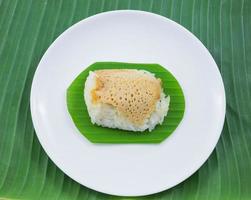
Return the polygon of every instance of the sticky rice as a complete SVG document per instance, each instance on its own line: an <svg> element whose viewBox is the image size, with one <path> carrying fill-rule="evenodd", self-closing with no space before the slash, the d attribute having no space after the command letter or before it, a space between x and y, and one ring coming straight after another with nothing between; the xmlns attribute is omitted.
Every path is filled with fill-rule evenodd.
<svg viewBox="0 0 251 200"><path fill-rule="evenodd" d="M144 70L124 69L115 69L111 70L107 69L108 70L98 70L89 72L89 75L86 80L84 90L84 98L90 118L92 123L103 127L116 128L131 131L143 131L147 130L152 131L158 124L162 124L163 121L168 112L170 97L164 94L161 84L161 80L156 78L153 74Z"/></svg>

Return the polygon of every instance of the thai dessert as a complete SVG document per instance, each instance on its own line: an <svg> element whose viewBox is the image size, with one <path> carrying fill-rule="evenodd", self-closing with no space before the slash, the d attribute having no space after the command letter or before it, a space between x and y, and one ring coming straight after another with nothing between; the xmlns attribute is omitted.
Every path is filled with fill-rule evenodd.
<svg viewBox="0 0 251 200"><path fill-rule="evenodd" d="M85 83L84 90L84 98L90 118L92 123L104 127L114 128L131 131L137 131L141 132L147 130L152 131L158 124L162 124L163 121L168 112L170 97L164 93L160 79L155 77L155 75L145 70L129 69L105 69L103 70L90 71Z"/></svg>

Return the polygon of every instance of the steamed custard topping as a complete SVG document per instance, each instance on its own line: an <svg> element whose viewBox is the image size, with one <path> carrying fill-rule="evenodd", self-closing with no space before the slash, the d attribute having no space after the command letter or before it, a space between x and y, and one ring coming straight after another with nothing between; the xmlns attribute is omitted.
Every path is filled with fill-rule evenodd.
<svg viewBox="0 0 251 200"><path fill-rule="evenodd" d="M108 69L106 70L99 70L95 71L96 77L96 83L95 88L91 91L91 95L93 103L102 103L111 105L116 108L120 115L124 116L126 118L131 122L139 125L144 123L150 116L156 109L156 102L159 101L161 92L161 80L156 78L152 76L147 72L142 70L126 69Z"/></svg>

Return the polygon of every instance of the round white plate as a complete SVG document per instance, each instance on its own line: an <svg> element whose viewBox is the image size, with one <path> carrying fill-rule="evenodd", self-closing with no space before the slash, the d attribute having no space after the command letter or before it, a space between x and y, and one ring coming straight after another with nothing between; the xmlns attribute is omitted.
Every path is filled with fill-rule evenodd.
<svg viewBox="0 0 251 200"><path fill-rule="evenodd" d="M128 11L123 10L103 13L90 17L72 26L57 38L44 55L35 73L31 91L31 109L34 126L39 140L47 154L62 171L76 181L87 187L101 192L115 195L130 196L146 195L159 192L175 186L193 174L207 159L216 145L223 127L225 112L225 96L223 83L217 67L213 59L207 50L197 38L183 27L168 19L158 15L140 11ZM173 134L163 142L159 144L94 144L90 142L77 130L68 113L66 103L66 90L77 75L89 65L98 61L115 61L139 63L158 63L164 66L173 73L181 85L185 94L186 106L184 118Z"/></svg>

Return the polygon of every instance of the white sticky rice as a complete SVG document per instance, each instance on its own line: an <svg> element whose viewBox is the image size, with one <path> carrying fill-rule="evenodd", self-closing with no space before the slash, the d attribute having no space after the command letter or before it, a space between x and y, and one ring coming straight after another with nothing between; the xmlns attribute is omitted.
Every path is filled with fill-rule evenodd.
<svg viewBox="0 0 251 200"><path fill-rule="evenodd" d="M95 72L90 72L85 83L84 93L84 97L85 101L91 121L94 124L105 127L122 129L132 131L143 131L147 130L152 131L155 127L157 125L162 123L166 115L167 115L170 101L170 97L165 95L163 91L161 93L160 98L156 103L156 109L152 113L148 119L146 119L142 125L136 125L131 122L121 115L114 106L102 103L93 103L91 97L92 99L91 91L95 88L96 84L96 76ZM149 73L153 76L153 74Z"/></svg>

